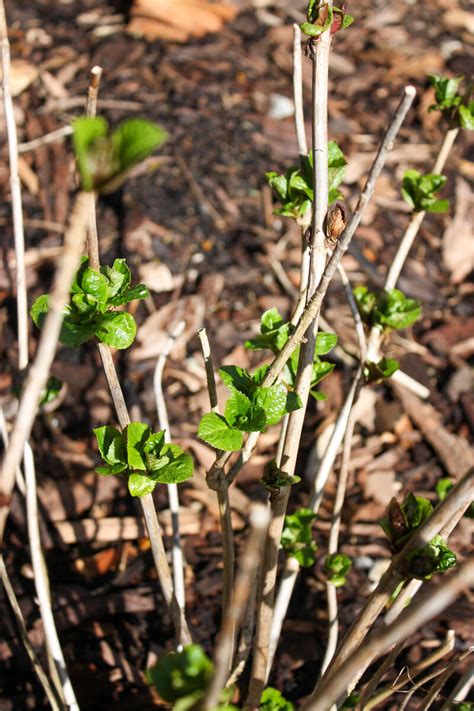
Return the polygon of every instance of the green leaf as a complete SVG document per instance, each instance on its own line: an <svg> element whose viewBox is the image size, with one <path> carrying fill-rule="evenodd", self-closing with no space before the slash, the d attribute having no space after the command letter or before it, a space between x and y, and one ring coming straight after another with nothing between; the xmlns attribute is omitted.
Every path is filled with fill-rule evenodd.
<svg viewBox="0 0 474 711"><path fill-rule="evenodd" d="M462 98L458 95L458 90L464 78L462 75L450 79L440 75L429 75L429 80L435 90L435 94L436 104L429 109L436 109L448 112L459 104Z"/></svg>
<svg viewBox="0 0 474 711"><path fill-rule="evenodd" d="M125 441L122 432L109 425L93 429L96 438L99 451L104 461L109 465L122 464L126 464L127 462Z"/></svg>
<svg viewBox="0 0 474 711"><path fill-rule="evenodd" d="M377 300L377 296L374 292L370 292L366 286L359 286L354 288L353 292L362 320L366 323L371 323L371 316Z"/></svg>
<svg viewBox="0 0 474 711"><path fill-rule="evenodd" d="M448 548L444 540L438 534L426 545L415 549L408 554L405 564L406 574L410 577L423 580L429 580L433 574L440 572L444 572L457 564L457 559L455 553Z"/></svg>
<svg viewBox="0 0 474 711"><path fill-rule="evenodd" d="M131 496L136 497L141 497L146 495L152 493L156 485L156 481L155 481L146 475L139 474L137 471L130 474L128 481L128 489Z"/></svg>
<svg viewBox="0 0 474 711"><path fill-rule="evenodd" d="M40 406L44 406L44 405L53 401L57 398L61 390L63 383L62 381L54 376L49 376L47 383L42 393L40 402Z"/></svg>
<svg viewBox="0 0 474 711"><path fill-rule="evenodd" d="M172 484L170 483L178 484L192 477L193 475L194 465L192 457L184 452L178 445L172 444L166 444L163 448L162 452L163 458L166 462L164 466L156 470L151 475L154 481L161 483Z"/></svg>
<svg viewBox="0 0 474 711"><path fill-rule="evenodd" d="M157 148L163 144L168 138L168 134L159 126L149 121L139 118L133 118L122 121L113 132L111 138L113 147L119 159L120 167L120 172L126 171L146 158Z"/></svg>
<svg viewBox="0 0 474 711"><path fill-rule="evenodd" d="M463 105L459 106L459 114L460 126L469 130L474 130L474 101L472 101L467 105Z"/></svg>
<svg viewBox="0 0 474 711"><path fill-rule="evenodd" d="M285 409L287 413L288 413L301 408L302 406L302 401L299 395L295 392L290 391L286 393L286 398Z"/></svg>
<svg viewBox="0 0 474 711"><path fill-rule="evenodd" d="M308 22L304 22L299 25L301 31L308 36L313 38L318 37L321 33L325 31L324 27L320 25L316 25Z"/></svg>
<svg viewBox="0 0 474 711"><path fill-rule="evenodd" d="M421 304L416 300L407 298L402 292L396 289L392 289L387 292L383 292L378 298L374 309L372 315L373 322L381 325L386 328L393 329L403 329L409 327L418 319L421 314Z"/></svg>
<svg viewBox="0 0 474 711"><path fill-rule="evenodd" d="M117 475L127 472L128 468L126 464L120 464L99 466L95 468L95 471L102 476L108 476Z"/></svg>
<svg viewBox="0 0 474 711"><path fill-rule="evenodd" d="M391 377L400 367L397 360L383 357L378 363L367 361L364 366L364 377L368 383L373 383L382 381L383 379Z"/></svg>
<svg viewBox="0 0 474 711"><path fill-rule="evenodd" d="M49 294L38 296L32 305L30 311L30 315L33 321L38 328L42 329L44 321L49 309Z"/></svg>
<svg viewBox="0 0 474 711"><path fill-rule="evenodd" d="M355 18L355 17L347 13L344 13L344 15L342 25L342 29L347 29L354 22Z"/></svg>
<svg viewBox="0 0 474 711"><path fill-rule="evenodd" d="M165 441L165 431L161 431L150 435L143 445L143 453L146 469L149 472L156 472L164 466L170 461L168 457L164 457L162 452Z"/></svg>
<svg viewBox="0 0 474 711"><path fill-rule="evenodd" d="M338 340L338 336L336 334L332 333L319 332L316 338L315 355L319 356L321 355L325 355L331 351L336 345Z"/></svg>
<svg viewBox="0 0 474 711"><path fill-rule="evenodd" d="M240 428L236 423L244 422L250 419L252 414L252 407L250 399L244 394L238 390L234 390L226 403L224 415L228 425L232 427L235 425L239 430Z"/></svg>
<svg viewBox="0 0 474 711"><path fill-rule="evenodd" d="M73 144L82 185L82 190L91 191L112 174L118 170L119 166L118 162L107 139L108 129L108 122L102 117L83 117L73 120Z"/></svg>
<svg viewBox="0 0 474 711"><path fill-rule="evenodd" d="M127 457L127 461L130 469L146 471L146 457L145 446L152 433L150 428L147 424L140 422L133 422L128 425L125 430Z"/></svg>
<svg viewBox="0 0 474 711"><path fill-rule="evenodd" d="M162 699L177 708L176 703L190 696L194 705L203 695L213 675L213 664L199 645L189 645L179 652L172 652L162 656L154 666L147 670L148 681L155 686ZM181 709L186 708L181 705Z"/></svg>
<svg viewBox="0 0 474 711"><path fill-rule="evenodd" d="M137 330L134 318L128 312L113 311L109 311L100 318L95 329L95 334L99 340L114 348L121 349L127 348L133 343Z"/></svg>
<svg viewBox="0 0 474 711"><path fill-rule="evenodd" d="M273 307L262 314L261 319L261 332L262 334L277 330L284 325L284 321L277 308Z"/></svg>
<svg viewBox="0 0 474 711"><path fill-rule="evenodd" d="M316 544L313 539L312 532L312 524L316 517L312 510L307 508L301 508L293 514L286 516L281 539L281 544L289 556L294 557L302 567L308 567L314 564L315 560Z"/></svg>
<svg viewBox="0 0 474 711"><path fill-rule="evenodd" d="M287 391L281 383L277 383L267 388L258 387L255 397L255 404L264 411L266 419L266 425L270 426L278 423L286 412Z"/></svg>
<svg viewBox="0 0 474 711"><path fill-rule="evenodd" d="M435 174L429 174L421 175L418 171L411 169L404 173L401 192L404 199L415 212L426 210L430 212L445 212L449 207L449 201L436 199L435 195L445 184L447 180L446 176Z"/></svg>
<svg viewBox="0 0 474 711"><path fill-rule="evenodd" d="M105 309L107 298L107 293L108 287L107 280L104 275L97 271L88 267L82 271L80 285L84 292L95 299L101 311Z"/></svg>
<svg viewBox="0 0 474 711"><path fill-rule="evenodd" d="M247 370L238 366L232 365L227 366L223 366L218 370L224 384L231 390L237 390L251 398L256 386L251 376Z"/></svg>
<svg viewBox="0 0 474 711"><path fill-rule="evenodd" d="M118 295L110 299L109 303L114 306L119 306L127 304L133 300L137 300L144 299L150 296L150 293L147 287L143 284L140 284L132 288L127 289Z"/></svg>
<svg viewBox="0 0 474 711"><path fill-rule="evenodd" d="M285 699L281 692L276 689L271 687L267 687L262 694L259 707L260 711L294 711L294 705Z"/></svg>
<svg viewBox="0 0 474 711"><path fill-rule="evenodd" d="M346 581L346 576L352 565L352 561L347 555L339 553L335 553L327 556L325 562L325 568L328 575L329 582L335 585L335 587L340 587L344 585Z"/></svg>
<svg viewBox="0 0 474 711"><path fill-rule="evenodd" d="M277 464L275 458L265 464L262 480L263 485L271 491L286 486L291 486L301 481L301 478L297 476L291 476L286 472L280 469Z"/></svg>
<svg viewBox="0 0 474 711"><path fill-rule="evenodd" d="M107 280L108 284L108 299L109 301L114 297L122 293L131 284L131 274L125 259L116 259L111 267L107 266L101 266L101 272Z"/></svg>
<svg viewBox="0 0 474 711"><path fill-rule="evenodd" d="M229 451L237 451L241 449L243 436L241 432L229 426L224 417L215 413L210 413L203 416L200 422L198 430L198 437L209 444L218 449Z"/></svg>
<svg viewBox="0 0 474 711"><path fill-rule="evenodd" d="M60 333L60 342L69 347L75 348L91 339L95 335L96 325L94 321L82 323L76 320L71 314L71 308L66 306L66 311Z"/></svg>

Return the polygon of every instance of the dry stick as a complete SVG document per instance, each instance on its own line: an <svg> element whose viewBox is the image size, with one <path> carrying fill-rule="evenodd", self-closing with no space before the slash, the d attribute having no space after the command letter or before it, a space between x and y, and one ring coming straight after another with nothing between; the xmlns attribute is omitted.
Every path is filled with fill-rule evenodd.
<svg viewBox="0 0 474 711"><path fill-rule="evenodd" d="M38 509L36 490L36 480L33 456L30 448L25 448L24 468L26 483L26 492L28 535L30 544L36 591L46 638L61 684L62 694L66 708L72 711L80 711L68 673L64 657L57 633L51 606L49 594L49 584L44 560L41 549L41 544L39 532Z"/></svg>
<svg viewBox="0 0 474 711"><path fill-rule="evenodd" d="M53 711L60 711L63 707L59 704L49 680L42 667L36 655L29 639L26 627L20 607L6 569L5 563L2 555L0 553L0 578L2 582L18 628L23 643L32 665L35 672Z"/></svg>
<svg viewBox="0 0 474 711"><path fill-rule="evenodd" d="M63 319L63 311L69 300L70 285L77 270L85 239L85 234L88 217L88 196L81 192L76 199L64 240L64 248L60 258L49 300L49 309L45 320L36 355L27 377L16 418L3 464L1 485L2 505L0 509L0 542L2 538L9 509L9 504L17 468L21 462L24 446L30 434L33 423L38 410L42 392L46 385L57 344Z"/></svg>
<svg viewBox="0 0 474 711"><path fill-rule="evenodd" d="M228 491L229 483L224 475L224 471L220 470L215 477L208 475L207 482L211 489L215 490L217 495L223 548L223 589L222 598L223 614L225 615L227 610L232 604L232 594L234 583L235 554L229 495ZM214 369L210 347L205 327L198 330L206 373L207 385L212 412L218 413L218 403ZM229 664L233 661L231 655ZM218 452L218 456L224 454Z"/></svg>
<svg viewBox="0 0 474 711"><path fill-rule="evenodd" d="M382 663L375 671L361 693L358 706L359 705L361 711L367 711L367 702L370 698L369 705L373 700L373 695L382 680L390 669L392 669L398 656L405 646L405 640L397 644L389 653L385 658Z"/></svg>
<svg viewBox="0 0 474 711"><path fill-rule="evenodd" d="M346 634L331 664L323 677L313 691L312 698L316 698L322 687L332 682L333 677L339 677L347 659L357 654L361 645L366 643L366 636L373 623L389 600L396 587L405 579L404 564L408 556L414 549L428 544L435 535L442 533L447 538L467 509L474 496L474 468L473 466L453 488L422 526L416 529L402 550L393 558L390 566L384 574L351 627ZM367 666L360 666L353 675L345 677L346 688L352 688L365 670ZM364 655L364 663L373 661Z"/></svg>
<svg viewBox="0 0 474 711"><path fill-rule="evenodd" d="M331 37L329 32L323 34L316 44L313 62L312 101L313 185L318 187L317 197L313 201L310 270L307 298L314 294L321 280L325 265L325 236L323 226L328 204L328 147L327 122L328 66ZM250 708L257 708L269 673L269 648L273 613L278 556L282 530L291 487L282 487L270 495L271 519L265 549L262 576L259 589L254 653L250 684L246 705ZM291 476L294 472L307 403L310 391L319 311L318 309L309 323L305 332L305 341L301 346L295 390L301 399L302 407L290 414L282 455L278 465Z"/></svg>
<svg viewBox="0 0 474 711"><path fill-rule="evenodd" d="M235 630L239 628L246 608L249 602L249 590L262 562L263 546L270 516L268 508L262 505L254 505L250 512L249 519L251 531L246 547L241 559L240 570L236 580L232 603L225 611L222 626L217 643L215 653L215 669L213 678L207 691L202 705L204 709L217 709L220 694L226 684L228 673L232 660L235 634Z"/></svg>
<svg viewBox="0 0 474 711"><path fill-rule="evenodd" d="M31 151L49 144L61 141L66 137L73 134L74 129L69 124L49 133L27 142L21 143L18 146L18 153L22 154Z"/></svg>
<svg viewBox="0 0 474 711"><path fill-rule="evenodd" d="M446 701L441 708L440 711L451 711L453 702L460 702L464 700L468 694L474 682L474 664L472 664L461 677L455 687L449 700Z"/></svg>
<svg viewBox="0 0 474 711"><path fill-rule="evenodd" d="M360 706L364 711L368 711L399 690L409 683L424 670L433 665L445 656L453 651L455 643L455 635L453 630L448 630L445 639L442 644L437 650L414 666L409 668L398 676L396 680L388 686L382 689L365 704L365 698L371 696L373 688L372 678L367 686L367 691L364 691L364 698L360 698ZM390 653L387 658L393 662L396 656L404 646L404 642L400 642ZM380 666L387 671L388 668L385 663ZM375 676L380 679L377 669Z"/></svg>
<svg viewBox="0 0 474 711"><path fill-rule="evenodd" d="M467 561L456 572L451 575L426 596L416 602L404 611L392 625L381 628L367 637L364 642L339 668L338 672L323 682L313 693L307 702L302 708L306 711L325 711L345 693L348 685L348 679L352 679L358 672L360 668L366 668L369 662L381 656L394 645L407 638L417 629L439 614L455 600L465 587L474 585L474 561Z"/></svg>
<svg viewBox="0 0 474 711"><path fill-rule="evenodd" d="M18 328L19 367L22 371L28 364L28 317L26 284L24 230L23 223L21 188L18 167L18 148L16 127L10 82L10 52L4 2L0 0L0 33L1 53L3 76L2 80L3 98L7 137L10 168L10 181L16 266L17 312Z"/></svg>
<svg viewBox="0 0 474 711"><path fill-rule="evenodd" d="M455 658L448 664L446 668L440 676L434 683L426 696L417 708L417 711L427 711L435 700L444 685L462 661L474 651L474 647L472 647L467 650L455 656Z"/></svg>
<svg viewBox="0 0 474 711"><path fill-rule="evenodd" d="M151 546L153 558L165 601L171 617L179 643L184 646L192 642L191 637L185 617L184 610L180 607L173 589L172 575L167 560L166 553L153 499L151 494L140 497L140 501ZM99 342L98 348L103 367L120 426L123 429L129 425L131 420L116 370L110 346ZM93 193L86 194L88 211L87 236L90 267L98 271L100 267L100 256L95 211L95 199ZM102 69L98 67L94 67L91 72L92 76L87 101L87 115L93 115L96 109L98 88Z"/></svg>
<svg viewBox="0 0 474 711"><path fill-rule="evenodd" d="M405 697L400 707L399 711L404 711L407 709L413 695L427 683L441 674L443 670L437 669L428 673L423 677L416 682L413 682L413 687L409 691L405 692Z"/></svg>
<svg viewBox="0 0 474 711"><path fill-rule="evenodd" d="M174 590L179 605L184 611L185 605L184 562L180 536L178 484L168 484L167 488L172 524L172 555ZM180 336L184 329L185 321L180 321L172 331L156 363L153 380L155 399L157 408L158 422L159 429L165 431L165 442L171 442L170 428L166 404L164 397L162 381L163 372L166 361L171 352L176 339Z"/></svg>

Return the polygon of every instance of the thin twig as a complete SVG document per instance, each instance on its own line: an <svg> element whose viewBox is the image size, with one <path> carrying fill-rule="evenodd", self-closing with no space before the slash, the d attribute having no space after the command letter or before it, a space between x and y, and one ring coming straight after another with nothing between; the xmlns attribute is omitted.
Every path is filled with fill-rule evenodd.
<svg viewBox="0 0 474 711"><path fill-rule="evenodd" d="M353 678L358 672L360 668L367 668L367 659L371 661L381 656L389 649L411 635L414 629L419 629L431 619L439 614L454 601L464 588L474 585L474 561L467 561L456 571L440 583L425 596L406 609L392 625L380 629L368 636L363 643L339 668L337 672L321 684L314 692L303 707L304 711L325 711L345 693L348 686L348 680Z"/></svg>
<svg viewBox="0 0 474 711"><path fill-rule="evenodd" d="M95 203L96 203L96 194L92 191L88 193L89 203L89 220L87 228L87 242L90 267L98 272L100 266L100 262ZM102 68L97 65L91 69L86 106L86 115L89 117L95 117L97 112L97 105L98 95L102 73Z"/></svg>
<svg viewBox="0 0 474 711"><path fill-rule="evenodd" d="M453 702L462 702L467 696L474 682L474 664L471 664L461 677L454 688L450 696L450 699L445 701L445 702L439 711L451 711Z"/></svg>
<svg viewBox="0 0 474 711"><path fill-rule="evenodd" d="M3 557L0 553L0 577L11 608L24 646L35 672L53 711L61 711L63 707L59 704L48 678L43 669L39 660L36 655L29 639L28 634L20 606L8 575Z"/></svg>
<svg viewBox="0 0 474 711"><path fill-rule="evenodd" d="M302 62L301 37L301 31L298 24L293 24L293 94L295 110L295 127L297 142L299 156L306 158L308 154L304 118Z"/></svg>
<svg viewBox="0 0 474 711"><path fill-rule="evenodd" d="M234 583L235 551L230 502L228 490L229 484L222 468L212 477L209 472L207 479L208 486L217 493L223 551L223 589L222 596L223 616L232 605L232 598ZM212 412L218 412L218 402L214 368L209 342L205 328L201 328L198 332L205 366L208 392ZM218 456L222 456L226 453L218 452ZM231 653L229 664L233 661Z"/></svg>
<svg viewBox="0 0 474 711"><path fill-rule="evenodd" d="M64 248L58 266L49 300L49 309L45 320L36 355L28 374L21 398L17 415L6 452L2 470L1 490L3 502L0 511L0 540L2 539L17 468L21 461L24 445L30 434L33 423L38 410L41 394L46 384L58 341L64 314L64 307L68 304L70 286L77 270L85 239L85 234L88 217L88 202L86 193L79 193L72 211L70 222L64 238Z"/></svg>
<svg viewBox="0 0 474 711"><path fill-rule="evenodd" d="M46 640L60 681L62 694L66 707L72 711L79 711L79 706L71 682L57 632L51 606L48 577L40 542L35 468L33 457L30 446L26 446L24 456L24 468L26 484L26 496L28 535L36 590Z"/></svg>
<svg viewBox="0 0 474 711"><path fill-rule="evenodd" d="M0 0L0 35L2 70L3 74L2 80L3 98L10 168L10 183L16 263L16 298L17 306L19 362L20 370L26 368L28 361L28 316L27 301L24 234L21 187L20 183L18 163L18 145L13 103L10 84L10 50L4 4L3 0Z"/></svg>
<svg viewBox="0 0 474 711"><path fill-rule="evenodd" d="M375 696L371 696L376 687L373 684L371 679L360 701L360 706L364 711L368 711L402 688L409 683L422 672L453 651L455 643L455 635L453 630L448 630L442 645L431 654L423 659L415 665L402 672L393 683L382 689ZM387 660L392 660L392 663L405 643L399 643L389 655ZM365 698L371 699L365 704Z"/></svg>
<svg viewBox="0 0 474 711"><path fill-rule="evenodd" d="M254 505L250 512L249 519L251 531L240 565L240 570L236 580L232 604L225 610L222 626L217 643L215 653L215 668L214 675L202 705L203 709L213 709L218 706L219 696L226 683L227 676L232 662L235 634L241 624L244 613L249 600L249 590L260 566L262 561L263 545L269 522L269 509L261 505Z"/></svg>
<svg viewBox="0 0 474 711"><path fill-rule="evenodd" d="M60 142L66 137L72 135L74 130L72 126L66 125L49 133L27 142L21 143L18 146L18 153L22 154L28 152L35 150L51 143Z"/></svg>
<svg viewBox="0 0 474 711"><path fill-rule="evenodd" d="M434 683L428 693L417 708L417 711L427 711L433 703L441 690L450 677L456 670L460 663L468 656L473 653L474 647L472 647L467 650L456 655L452 661L448 664L446 668Z"/></svg>
<svg viewBox="0 0 474 711"><path fill-rule="evenodd" d="M381 665L377 668L362 691L359 700L359 704L361 711L367 711L367 702L372 703L374 692L389 670L393 668L397 658L405 646L405 641L397 643L385 658Z"/></svg>
<svg viewBox="0 0 474 711"><path fill-rule="evenodd" d="M185 605L184 561L180 535L179 516L179 497L177 484L167 484L167 490L172 522L172 555L174 590L179 605L184 611ZM165 442L171 442L171 435L166 403L164 398L162 380L164 366L176 340L181 334L185 327L185 321L180 321L170 334L166 344L158 358L155 367L153 384L158 418L159 429L165 431Z"/></svg>

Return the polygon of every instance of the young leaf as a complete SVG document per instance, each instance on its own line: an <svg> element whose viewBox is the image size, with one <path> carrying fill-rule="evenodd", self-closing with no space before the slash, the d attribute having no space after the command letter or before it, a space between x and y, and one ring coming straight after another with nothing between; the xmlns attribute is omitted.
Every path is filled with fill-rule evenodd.
<svg viewBox="0 0 474 711"><path fill-rule="evenodd" d="M296 558L302 567L308 567L314 564L315 560L315 552L317 547L312 535L312 524L316 517L311 509L301 508L293 514L285 516L285 523L282 534L281 540L281 544L289 556Z"/></svg>
<svg viewBox="0 0 474 711"><path fill-rule="evenodd" d="M252 407L250 399L244 394L238 390L234 390L231 394L226 403L224 415L228 425L232 427L235 426L240 429L239 424L249 421L252 415Z"/></svg>
<svg viewBox="0 0 474 711"><path fill-rule="evenodd" d="M315 355L319 356L328 354L335 346L337 344L338 338L337 334L331 333L319 332L317 335L316 340Z"/></svg>
<svg viewBox="0 0 474 711"><path fill-rule="evenodd" d="M262 694L259 707L260 711L294 711L294 705L285 699L281 692L276 689L271 687L267 687Z"/></svg>
<svg viewBox="0 0 474 711"><path fill-rule="evenodd" d="M111 267L107 266L101 266L101 272L108 282L108 291L107 296L109 301L114 297L120 294L129 287L131 280L131 273L125 259L116 259Z"/></svg>
<svg viewBox="0 0 474 711"><path fill-rule="evenodd" d="M327 556L325 562L325 568L328 574L329 581L337 587L340 587L344 585L346 581L346 576L352 565L352 561L347 555L339 553L335 553Z"/></svg>
<svg viewBox="0 0 474 711"><path fill-rule="evenodd" d="M171 444L167 444L163 446L162 454L167 463L162 467L152 473L151 475L154 481L161 483L174 484L180 483L192 477L194 466L192 457L184 452L178 445Z"/></svg>
<svg viewBox="0 0 474 711"><path fill-rule="evenodd" d="M470 101L468 105L463 105L459 106L459 112L460 126L469 130L474 130L474 101Z"/></svg>
<svg viewBox="0 0 474 711"><path fill-rule="evenodd" d="M163 144L168 138L168 134L159 126L141 118L132 118L126 120L119 124L112 134L112 144L115 151L118 156L120 165L120 172L126 171L146 158L157 148Z"/></svg>
<svg viewBox="0 0 474 711"><path fill-rule="evenodd" d="M454 485L454 481L449 477L445 477L438 480L436 484L435 489L437 495L440 500L444 500ZM464 514L465 518L474 518L474 502L472 502Z"/></svg>
<svg viewBox="0 0 474 711"><path fill-rule="evenodd" d="M59 338L60 342L69 347L75 348L86 342L95 335L96 324L94 321L82 322L73 317L71 307L66 307L65 314Z"/></svg>
<svg viewBox="0 0 474 711"><path fill-rule="evenodd" d="M37 327L41 329L43 325L44 320L48 312L49 308L49 295L42 295L37 297L31 307L30 311L30 315L33 321Z"/></svg>
<svg viewBox="0 0 474 711"><path fill-rule="evenodd" d="M255 389L255 384L251 376L246 369L240 367L238 366L231 365L227 366L223 366L218 370L224 384L231 390L237 390L251 398Z"/></svg>
<svg viewBox="0 0 474 711"><path fill-rule="evenodd" d="M127 348L133 343L136 333L137 328L134 318L128 312L112 311L108 311L100 317L94 332L97 338L101 341L112 347L119 349L123 349Z"/></svg>
<svg viewBox="0 0 474 711"><path fill-rule="evenodd" d="M286 486L291 486L301 481L301 478L297 476L291 476L279 468L274 458L265 464L262 480L263 485L271 491Z"/></svg>
<svg viewBox="0 0 474 711"><path fill-rule="evenodd" d="M152 472L156 472L164 466L170 461L168 457L163 456L163 447L165 443L165 431L161 431L150 435L144 444L143 449L143 454L147 471Z"/></svg>
<svg viewBox="0 0 474 711"><path fill-rule="evenodd" d="M391 377L400 367L397 360L384 357L377 363L367 360L364 366L364 376L367 382L370 383L380 382L384 379Z"/></svg>
<svg viewBox="0 0 474 711"><path fill-rule="evenodd" d="M213 673L213 664L199 645L187 645L182 651L169 653L159 658L157 663L146 672L149 682L155 686L162 699L177 708L177 702L188 697L192 702L197 703L204 693Z"/></svg>
<svg viewBox="0 0 474 711"><path fill-rule="evenodd" d="M137 472L132 472L128 478L128 489L131 496L136 497L140 497L152 493L156 485L156 481L145 475L143 475Z"/></svg>
<svg viewBox="0 0 474 711"><path fill-rule="evenodd" d="M119 169L118 161L115 159L107 140L108 128L108 122L102 117L80 117L73 122L73 144L83 190L88 191L94 190L103 180ZM100 168L101 158L104 163Z"/></svg>
<svg viewBox="0 0 474 711"><path fill-rule="evenodd" d="M446 183L447 179L444 175L431 174L421 175L418 171L411 169L404 173L401 192L405 200L415 212L423 211L436 212L446 212L449 208L449 200L438 200L435 195Z"/></svg>
<svg viewBox="0 0 474 711"><path fill-rule="evenodd" d="M109 299L109 304L115 307L127 304L134 300L139 300L144 299L150 296L150 293L147 287L143 284L140 284L132 288L126 289L119 294Z"/></svg>
<svg viewBox="0 0 474 711"><path fill-rule="evenodd" d="M82 270L80 284L80 288L88 295L93 297L97 303L100 311L104 311L107 300L107 280L103 274L88 267Z"/></svg>
<svg viewBox="0 0 474 711"><path fill-rule="evenodd" d="M266 420L266 425L270 426L278 423L286 412L287 391L281 383L277 383L272 386L267 388L263 388L259 387L256 393L255 400L255 404L264 411Z"/></svg>
<svg viewBox="0 0 474 711"><path fill-rule="evenodd" d="M147 424L140 422L133 422L126 427L125 434L126 438L127 460L130 469L146 471L145 450L145 446L151 435L151 429Z"/></svg>
<svg viewBox="0 0 474 711"><path fill-rule="evenodd" d="M417 548L410 553L405 562L405 569L408 576L418 579L425 580L429 580L436 572L444 572L457 564L457 559L455 553L448 548L441 536L437 535L427 545Z"/></svg>
<svg viewBox="0 0 474 711"><path fill-rule="evenodd" d="M243 437L242 432L229 426L224 417L215 413L208 413L203 416L200 422L198 430L198 437L215 448L227 451L237 451L241 449Z"/></svg>
<svg viewBox="0 0 474 711"><path fill-rule="evenodd" d="M98 448L103 460L109 465L118 465L116 464L127 465L127 460L126 447L124 437L122 433L114 427L107 425L102 427L96 428L93 431L96 437Z"/></svg>
<svg viewBox="0 0 474 711"><path fill-rule="evenodd" d="M392 289L387 292L385 290L378 298L372 316L373 322L381 325L385 328L400 330L409 327L418 319L421 314L421 305L417 300L408 298L400 291L396 289Z"/></svg>

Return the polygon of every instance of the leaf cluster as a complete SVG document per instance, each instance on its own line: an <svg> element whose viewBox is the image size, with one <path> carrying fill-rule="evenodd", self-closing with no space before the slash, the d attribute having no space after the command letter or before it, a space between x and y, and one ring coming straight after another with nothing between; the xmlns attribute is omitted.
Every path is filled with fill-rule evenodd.
<svg viewBox="0 0 474 711"><path fill-rule="evenodd" d="M161 127L149 121L138 118L127 119L119 124L114 130L110 131L108 123L103 117L80 117L73 122L73 144L82 187L86 191L99 191L105 193L113 192L120 186L131 169L146 158L167 139L167 134Z"/></svg>
<svg viewBox="0 0 474 711"><path fill-rule="evenodd" d="M122 432L112 426L108 425L94 429L99 451L105 464L96 468L96 472L103 476L120 475L128 475L128 485L129 493L133 496L143 496L152 492L157 483L179 483L193 476L193 459L177 445L165 443L165 431L160 431L154 434L147 424L140 422L134 422L125 427Z"/></svg>
<svg viewBox="0 0 474 711"><path fill-rule="evenodd" d="M454 485L454 481L450 477L445 477L438 480L436 484L435 489L437 495L440 501L444 500ZM466 511L464 517L474 519L474 502L472 502Z"/></svg>
<svg viewBox="0 0 474 711"><path fill-rule="evenodd" d="M317 547L312 534L312 525L317 516L310 508L300 508L292 514L286 515L281 538L281 544L289 556L294 557L302 567L309 567L314 564Z"/></svg>
<svg viewBox="0 0 474 711"><path fill-rule="evenodd" d="M434 574L444 572L457 565L457 558L455 554L446 544L442 537L437 534L429 543L410 552L405 562L405 571L408 577L424 580L429 580Z"/></svg>
<svg viewBox="0 0 474 711"><path fill-rule="evenodd" d="M449 208L449 200L445 199L438 199L435 194L446 184L447 178L442 175L430 173L423 175L413 168L404 173L402 184L401 192L404 199L412 209L415 212L425 211L430 212L441 213L446 212Z"/></svg>
<svg viewBox="0 0 474 711"><path fill-rule="evenodd" d="M379 294L370 291L364 285L354 288L354 295L362 319L369 327L378 326L385 332L407 328L415 322L421 315L421 305L417 300L408 298L399 289L392 289L388 291L383 291Z"/></svg>
<svg viewBox="0 0 474 711"><path fill-rule="evenodd" d="M318 0L309 0L307 12L307 21L299 25L302 32L312 39L318 39L323 32L330 30L331 36L340 30L348 28L353 22L355 18L351 15L345 12L344 7L340 8L328 3L324 3L320 4Z"/></svg>
<svg viewBox="0 0 474 711"><path fill-rule="evenodd" d="M274 355L278 355L296 328L290 322L284 322L277 308L273 307L262 314L260 328L260 335L246 341L245 347L251 350L270 350ZM328 354L334 348L338 339L337 335L332 333L319 332L316 339L311 385L311 394L318 400L326 400L326 395L314 389L322 380L334 370L335 364L321 360L319 356ZM299 345L293 352L282 371L282 378L287 387L294 391L300 350Z"/></svg>
<svg viewBox="0 0 474 711"><path fill-rule="evenodd" d="M262 711L294 711L294 705L285 699L281 692L276 689L271 687L267 687L262 694L259 709Z"/></svg>
<svg viewBox="0 0 474 711"><path fill-rule="evenodd" d="M414 531L431 515L433 508L429 500L423 497L416 496L411 491L401 504L393 497L388 507L387 515L379 521L381 526L391 543L394 550L400 550Z"/></svg>
<svg viewBox="0 0 474 711"><path fill-rule="evenodd" d="M313 155L311 150L303 160L301 167L292 167L284 174L279 174L275 171L267 172L266 177L268 184L275 191L282 206L275 210L275 214L287 216L297 220L305 216L310 211L314 197L313 174ZM335 141L330 141L328 145L328 174L329 188L328 199L330 204L343 196L338 188L344 177L346 161L343 153Z"/></svg>
<svg viewBox="0 0 474 711"><path fill-rule="evenodd" d="M278 381L270 387L261 386L270 366L264 365L257 369L253 375L243 368L231 365L222 367L219 371L221 377L231 394L226 404L223 416L216 413L208 413L202 417L198 430L198 436L204 441L219 449L229 451L237 451L241 448L243 439L243 432L264 432L268 426L277 424L284 415L301 407L301 401L298 395L287 390L282 383Z"/></svg>
<svg viewBox="0 0 474 711"><path fill-rule="evenodd" d="M346 576L352 565L352 561L350 557L344 554L339 553L335 553L327 556L324 564L326 572L328 573L328 580L336 587L342 587L346 582Z"/></svg>
<svg viewBox="0 0 474 711"><path fill-rule="evenodd" d="M369 361L364 362L364 376L367 383L378 383L392 376L399 368L399 362L395 359L384 357L377 362Z"/></svg>
<svg viewBox="0 0 474 711"><path fill-rule="evenodd" d="M116 308L126 304L133 300L146 298L149 294L147 287L141 284L131 288L131 273L124 259L116 259L112 267L104 266L98 271L91 268L87 257L83 257L81 264L71 287L69 304L65 307L64 318L60 334L60 342L71 347L77 347L94 336L100 341L114 348L123 349L130 346L136 336L136 324L132 315L124 311L117 311ZM42 295L35 300L30 311L34 323L41 329L49 308L49 295Z"/></svg>
<svg viewBox="0 0 474 711"><path fill-rule="evenodd" d="M474 101L469 96L465 98L459 93L459 89L464 79L463 75L450 78L439 75L429 75L428 78L435 91L435 99L436 103L429 107L429 111L441 111L451 124L470 130L474 130Z"/></svg>
<svg viewBox="0 0 474 711"><path fill-rule="evenodd" d="M294 475L290 475L279 468L275 459L271 459L264 467L264 473L262 478L262 482L267 489L271 492L277 491L282 487L291 485L301 482L301 477Z"/></svg>

